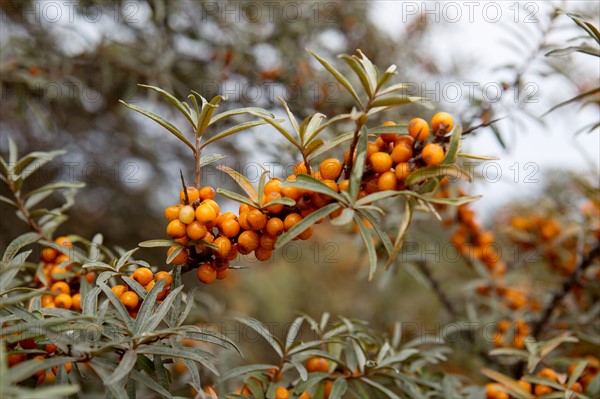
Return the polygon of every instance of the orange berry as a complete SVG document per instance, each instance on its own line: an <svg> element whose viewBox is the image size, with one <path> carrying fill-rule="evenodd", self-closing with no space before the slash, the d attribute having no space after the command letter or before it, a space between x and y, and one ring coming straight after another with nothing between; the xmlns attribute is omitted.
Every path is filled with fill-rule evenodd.
<svg viewBox="0 0 600 399"><path fill-rule="evenodd" d="M394 146L391 155L392 160L395 164L409 161L413 157L413 152L412 148L406 145L401 143L401 144Z"/></svg>
<svg viewBox="0 0 600 399"><path fill-rule="evenodd" d="M73 306L73 301L71 296L67 294L60 294L55 297L55 298L54 302L56 307L65 309L69 309Z"/></svg>
<svg viewBox="0 0 600 399"><path fill-rule="evenodd" d="M246 230L250 230L250 227L247 221L247 218L249 211L245 211L247 212L240 213L239 220L238 218L238 222L240 225L241 229Z"/></svg>
<svg viewBox="0 0 600 399"><path fill-rule="evenodd" d="M156 283L154 280L153 280L144 287L146 291L146 292L150 292Z"/></svg>
<svg viewBox="0 0 600 399"><path fill-rule="evenodd" d="M263 198L263 205L265 205L270 202L277 199L281 198L281 194L277 192L272 192L268 194L266 194ZM276 214L282 212L284 208L284 204L274 204L263 208L266 210L271 213Z"/></svg>
<svg viewBox="0 0 600 399"><path fill-rule="evenodd" d="M210 186L206 186L200 189L199 196L201 200L215 199L214 198L216 194L216 193L213 187Z"/></svg>
<svg viewBox="0 0 600 399"><path fill-rule="evenodd" d="M322 180L336 180L340 175L342 171L342 166L341 162L337 159L333 158L329 158L320 163L319 170Z"/></svg>
<svg viewBox="0 0 600 399"><path fill-rule="evenodd" d="M165 216L168 221L171 221L179 218L179 214L181 207L182 206L168 206L165 210Z"/></svg>
<svg viewBox="0 0 600 399"><path fill-rule="evenodd" d="M375 141L375 145L378 147L379 151L383 151L388 148L388 144L380 137L378 137Z"/></svg>
<svg viewBox="0 0 600 399"><path fill-rule="evenodd" d="M397 178L395 172L391 171L389 171L381 174L378 180L378 188L380 191L391 190L395 190L396 188L397 182Z"/></svg>
<svg viewBox="0 0 600 399"><path fill-rule="evenodd" d="M382 152L377 152L370 157L371 166L373 170L378 173L382 173L387 171L391 169L393 161L391 157L388 153Z"/></svg>
<svg viewBox="0 0 600 399"><path fill-rule="evenodd" d="M415 140L412 136L408 135L400 135L396 141L395 140L394 147L395 147L402 144L412 149L414 145L415 141Z"/></svg>
<svg viewBox="0 0 600 399"><path fill-rule="evenodd" d="M207 225L211 225L216 222L217 214L214 209L211 205L206 203L201 203L196 209L196 219L201 223Z"/></svg>
<svg viewBox="0 0 600 399"><path fill-rule="evenodd" d="M272 217L267 221L266 230L268 234L274 237L276 237L283 233L284 229L284 225L283 221L279 218L275 217Z"/></svg>
<svg viewBox="0 0 600 399"><path fill-rule="evenodd" d="M414 118L410 120L408 125L408 129L410 136L419 141L424 141L428 138L430 131L429 125L424 119L420 118Z"/></svg>
<svg viewBox="0 0 600 399"><path fill-rule="evenodd" d="M195 218L195 212L194 208L190 205L184 205L180 210L178 218L182 223L187 224L191 223Z"/></svg>
<svg viewBox="0 0 600 399"><path fill-rule="evenodd" d="M264 229L266 225L267 221L267 216L259 210L253 210L247 213L246 220L251 230L255 230L256 231Z"/></svg>
<svg viewBox="0 0 600 399"><path fill-rule="evenodd" d="M144 286L154 279L153 273L150 269L145 267L141 267L141 268L136 269L131 276L131 278L138 282L140 285Z"/></svg>
<svg viewBox="0 0 600 399"><path fill-rule="evenodd" d="M166 288L172 284L172 277L168 272L164 271L158 271L154 276L154 280L157 282L162 279L166 280L165 285Z"/></svg>
<svg viewBox="0 0 600 399"><path fill-rule="evenodd" d="M299 399L312 399L310 393L308 391L304 391L298 398Z"/></svg>
<svg viewBox="0 0 600 399"><path fill-rule="evenodd" d="M325 380L327 381L324 381L324 397L327 399L328 399L331 393L333 382L329 380Z"/></svg>
<svg viewBox="0 0 600 399"><path fill-rule="evenodd" d="M501 384L495 383L490 383L486 384L486 398L489 399L509 399L509 394L503 390L503 386Z"/></svg>
<svg viewBox="0 0 600 399"><path fill-rule="evenodd" d="M368 142L367 144L366 159L369 159L370 157L370 156L379 151L379 147L373 142Z"/></svg>
<svg viewBox="0 0 600 399"><path fill-rule="evenodd" d="M201 264L197 271L197 276L198 280L205 284L211 284L216 279L217 275L217 271L212 265L208 263Z"/></svg>
<svg viewBox="0 0 600 399"><path fill-rule="evenodd" d="M311 357L313 358L309 358L306 364L306 368L308 372L327 372L329 368L329 362L327 359L319 357Z"/></svg>
<svg viewBox="0 0 600 399"><path fill-rule="evenodd" d="M200 196L199 191L194 187L188 186L187 188L186 186L189 202L187 203L192 203L198 200ZM185 204L185 193L183 188L180 192L180 200L182 204Z"/></svg>
<svg viewBox="0 0 600 399"><path fill-rule="evenodd" d="M189 236L187 235L184 236L180 238L174 239L174 241L179 243L183 245L181 246L187 246L187 245L190 240ZM187 233L187 229L186 227L186 231Z"/></svg>
<svg viewBox="0 0 600 399"><path fill-rule="evenodd" d="M324 179L323 178L321 175L320 171L316 170L318 171L312 173L312 177L315 179L320 181Z"/></svg>
<svg viewBox="0 0 600 399"><path fill-rule="evenodd" d="M247 253L251 252L257 248L259 244L259 236L257 232L250 230L242 232L238 238L238 250L243 251Z"/></svg>
<svg viewBox="0 0 600 399"><path fill-rule="evenodd" d="M9 367L12 367L26 360L27 356L24 354L12 354L7 356L8 364Z"/></svg>
<svg viewBox="0 0 600 399"><path fill-rule="evenodd" d="M555 391L554 390L554 389L548 386L541 384L536 384L534 389L534 393L536 397L537 397L549 394Z"/></svg>
<svg viewBox="0 0 600 399"><path fill-rule="evenodd" d="M263 248L269 250L274 250L275 248L275 243L277 239L277 238L268 234L264 234L260 236L259 243L260 248Z"/></svg>
<svg viewBox="0 0 600 399"><path fill-rule="evenodd" d="M44 349L45 350L47 354L51 354L55 352L59 348L54 344L47 344Z"/></svg>
<svg viewBox="0 0 600 399"><path fill-rule="evenodd" d="M216 223L217 228L221 228L221 225L224 221L229 220L235 220L237 217L235 213L231 212L226 212L218 215Z"/></svg>
<svg viewBox="0 0 600 399"><path fill-rule="evenodd" d="M333 180L328 179L324 179L322 182L330 188L335 192L337 193L339 192L339 188L337 183Z"/></svg>
<svg viewBox="0 0 600 399"><path fill-rule="evenodd" d="M54 240L54 242L57 244L63 247L70 248L72 247L72 244L69 238L65 236L61 236Z"/></svg>
<svg viewBox="0 0 600 399"><path fill-rule="evenodd" d="M277 178L273 178L266 183L264 189L264 194L267 195L271 193L280 193L280 190L281 180Z"/></svg>
<svg viewBox="0 0 600 399"><path fill-rule="evenodd" d="M409 163L400 163L396 165L395 170L395 174L398 180L404 180L412 173L411 168Z"/></svg>
<svg viewBox="0 0 600 399"><path fill-rule="evenodd" d="M203 224L198 221L195 220L188 225L187 224L186 231L187 236L190 239L195 241L203 239L207 233L207 229Z"/></svg>
<svg viewBox="0 0 600 399"><path fill-rule="evenodd" d="M393 133L382 133L380 136L382 140L388 143L394 142L397 138L399 134L391 132ZM396 123L392 121L388 121L383 124L383 126L394 126L397 124Z"/></svg>
<svg viewBox="0 0 600 399"><path fill-rule="evenodd" d="M347 191L349 186L349 180L347 179L343 180L338 184L338 189L340 192L343 191Z"/></svg>
<svg viewBox="0 0 600 399"><path fill-rule="evenodd" d="M422 156L423 160L428 166L439 165L443 161L444 157L444 152L443 148L439 145L434 143L430 143L425 146L422 151Z"/></svg>
<svg viewBox="0 0 600 399"><path fill-rule="evenodd" d="M439 133L445 133L449 132L453 129L454 123L453 119L449 113L441 112L434 115L431 122L431 126L433 130L436 134Z"/></svg>
<svg viewBox="0 0 600 399"><path fill-rule="evenodd" d="M265 248L259 247L254 250L254 253L257 260L262 261L267 261L272 255L272 250L267 249Z"/></svg>
<svg viewBox="0 0 600 399"><path fill-rule="evenodd" d="M548 368L544 368L539 372L537 374L538 377L545 378L549 379L555 382L558 382L559 378L557 373L552 369Z"/></svg>
<svg viewBox="0 0 600 399"><path fill-rule="evenodd" d="M302 174L306 174L308 173L308 169L305 163L303 162L299 162L294 168L294 174L297 175Z"/></svg>
<svg viewBox="0 0 600 399"><path fill-rule="evenodd" d="M70 287L66 282L61 281L54 283L51 287L51 291L55 293L68 294L70 294Z"/></svg>
<svg viewBox="0 0 600 399"><path fill-rule="evenodd" d="M41 260L47 263L51 263L56 259L60 252L53 248L47 247L43 248L40 255L41 255Z"/></svg>
<svg viewBox="0 0 600 399"><path fill-rule="evenodd" d="M211 206L215 212L217 216L218 217L220 213L220 208L216 201L215 201L211 199L207 199L203 201L202 200L202 204L207 204Z"/></svg>
<svg viewBox="0 0 600 399"><path fill-rule="evenodd" d="M238 248L237 244L233 244L235 245L232 245L232 248L230 252L226 258L226 260L230 261L235 260L238 255Z"/></svg>
<svg viewBox="0 0 600 399"><path fill-rule="evenodd" d="M285 231L286 231L290 230L293 226L302 220L302 216L300 214L296 213L291 213L286 216L284 220L284 227Z"/></svg>
<svg viewBox="0 0 600 399"><path fill-rule="evenodd" d="M131 310L137 307L137 306L139 302L139 298L137 294L135 292L131 291L126 291L121 295L120 300L127 309ZM153 279L152 282L154 282Z"/></svg>
<svg viewBox="0 0 600 399"><path fill-rule="evenodd" d="M43 295L41 299L41 303L42 307L45 307L50 304L54 304L54 296L50 295Z"/></svg>
<svg viewBox="0 0 600 399"><path fill-rule="evenodd" d="M526 391L530 393L532 392L532 384L524 380L518 380L517 383L519 385Z"/></svg>
<svg viewBox="0 0 600 399"><path fill-rule="evenodd" d="M290 392L285 388L280 386L276 388L275 393L275 398L278 399L289 399L290 397Z"/></svg>
<svg viewBox="0 0 600 399"><path fill-rule="evenodd" d="M81 295L78 293L74 295L73 294L72 299L73 303L72 306L75 310L80 311L82 310L81 303Z"/></svg>
<svg viewBox="0 0 600 399"><path fill-rule="evenodd" d="M226 219L221 223L220 230L222 235L229 238L234 237L238 235L240 231L240 225L237 220L233 219Z"/></svg>
<svg viewBox="0 0 600 399"><path fill-rule="evenodd" d="M42 382L45 377L46 372L45 370L36 371L34 375L37 377L41 377L42 380ZM43 355L35 355L32 360L34 360L41 361L45 359L45 356Z"/></svg>
<svg viewBox="0 0 600 399"><path fill-rule="evenodd" d="M119 298L128 290L127 286L123 285L115 285L115 286L111 288L112 292Z"/></svg>
<svg viewBox="0 0 600 399"><path fill-rule="evenodd" d="M230 269L227 267L217 271L216 278L216 279L221 280L225 279L228 276Z"/></svg>
<svg viewBox="0 0 600 399"><path fill-rule="evenodd" d="M221 236L215 239L214 243L218 248L219 249L215 250L217 256L222 257L222 258L226 257L231 250L232 246L231 242L228 238Z"/></svg>
<svg viewBox="0 0 600 399"><path fill-rule="evenodd" d="M186 225L183 223L178 219L172 221L168 224L166 232L172 238L180 238L186 235Z"/></svg>
<svg viewBox="0 0 600 399"><path fill-rule="evenodd" d="M188 258L188 254L185 248L184 248L171 260L170 264L177 265L181 265L187 262ZM167 256L169 256L178 248L182 248L179 246L173 246L169 248L167 252ZM147 284L141 284L144 286L150 283L150 281L149 280Z"/></svg>
<svg viewBox="0 0 600 399"><path fill-rule="evenodd" d="M283 197L289 198L297 202L303 196L304 192L298 188L296 187L285 187L281 189L281 193ZM294 181L296 177L295 175L291 175L285 180L288 181Z"/></svg>

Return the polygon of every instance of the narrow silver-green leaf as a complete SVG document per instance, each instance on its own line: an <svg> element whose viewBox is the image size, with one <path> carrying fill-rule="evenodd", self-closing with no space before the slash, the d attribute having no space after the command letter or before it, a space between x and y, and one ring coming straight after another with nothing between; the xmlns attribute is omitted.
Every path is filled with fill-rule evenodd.
<svg viewBox="0 0 600 399"><path fill-rule="evenodd" d="M203 148L210 144L229 136L242 131L250 129L257 126L263 125L267 123L266 121L250 121L248 122L241 123L223 131L212 137L206 140L200 147Z"/></svg>
<svg viewBox="0 0 600 399"><path fill-rule="evenodd" d="M360 216L356 215L354 219L358 226L361 237L364 243L367 248L368 257L369 261L369 272L368 277L369 281L373 279L376 269L377 265L377 261L376 250L370 233Z"/></svg>
<svg viewBox="0 0 600 399"><path fill-rule="evenodd" d="M412 220L412 216L413 212L414 202L412 198L406 198L405 201L404 212L401 224L400 225L396 237L393 250L386 263L385 268L386 270L389 269L402 249L407 232Z"/></svg>
<svg viewBox="0 0 600 399"><path fill-rule="evenodd" d="M326 61L322 58L311 51L307 50L312 56L316 58L335 79L346 88L351 95L356 101L361 107L362 105L361 101L354 88L346 78L338 71Z"/></svg>
<svg viewBox="0 0 600 399"><path fill-rule="evenodd" d="M181 101L171 94L160 88L159 87L141 84L138 84L138 86L150 89L162 95L178 109L190 122L195 130L196 126L196 123L191 114Z"/></svg>
<svg viewBox="0 0 600 399"><path fill-rule="evenodd" d="M251 201L258 203L258 195L257 191L249 180L244 176L238 172L231 168L225 165L218 165L217 169L226 173L246 192Z"/></svg>

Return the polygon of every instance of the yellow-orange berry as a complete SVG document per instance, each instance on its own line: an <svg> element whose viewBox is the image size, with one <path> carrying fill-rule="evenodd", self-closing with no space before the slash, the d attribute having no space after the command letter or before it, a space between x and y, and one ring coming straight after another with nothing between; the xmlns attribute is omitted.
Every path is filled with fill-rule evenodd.
<svg viewBox="0 0 600 399"><path fill-rule="evenodd" d="M396 190L397 178L394 171L389 171L381 174L378 180L378 188L380 191L391 190Z"/></svg>
<svg viewBox="0 0 600 399"><path fill-rule="evenodd" d="M47 247L43 248L40 255L41 255L41 260L47 263L51 263L56 259L60 252L53 248Z"/></svg>
<svg viewBox="0 0 600 399"><path fill-rule="evenodd" d="M280 198L281 198L281 194L277 192L270 192L272 193L265 194L263 198L263 205L265 205L272 201L276 200ZM263 208L266 210L271 213L276 214L282 212L284 208L284 204L273 204Z"/></svg>
<svg viewBox="0 0 600 399"><path fill-rule="evenodd" d="M164 271L160 271L155 274L154 279L157 282L162 279L166 280L165 283L165 287L167 287L171 285L172 283L172 277L168 272Z"/></svg>
<svg viewBox="0 0 600 399"><path fill-rule="evenodd" d="M401 163L409 161L413 157L413 152L412 148L404 144L400 143L399 145L395 145L392 151L391 156L393 163L398 164L396 163Z"/></svg>
<svg viewBox="0 0 600 399"><path fill-rule="evenodd" d="M502 385L497 383L490 383L486 384L486 399L509 399L509 394L502 389Z"/></svg>
<svg viewBox="0 0 600 399"><path fill-rule="evenodd" d="M327 359L319 357L313 357L309 358L306 364L306 368L308 372L327 372L329 368L329 362Z"/></svg>
<svg viewBox="0 0 600 399"><path fill-rule="evenodd" d="M149 268L143 267L136 269L131 276L131 278L138 282L139 284L143 286L147 285L150 281L152 281L154 277L152 272Z"/></svg>
<svg viewBox="0 0 600 399"><path fill-rule="evenodd" d="M216 201L215 201L211 199L207 199L203 201L202 200L202 204L207 204L211 206L215 212L217 216L218 217L220 213L220 208Z"/></svg>
<svg viewBox="0 0 600 399"><path fill-rule="evenodd" d="M517 383L519 385L526 391L530 393L532 392L532 385L528 381L522 380L518 380Z"/></svg>
<svg viewBox="0 0 600 399"><path fill-rule="evenodd" d="M186 230L187 237L190 239L195 241L203 239L207 233L207 229L203 224L196 220L187 225Z"/></svg>
<svg viewBox="0 0 600 399"><path fill-rule="evenodd" d="M186 225L183 223L178 219L174 220L173 220L168 224L166 232L172 238L179 238L183 237L186 233Z"/></svg>
<svg viewBox="0 0 600 399"><path fill-rule="evenodd" d="M216 193L213 187L209 186L202 187L199 193L199 196L201 200L213 199L215 197Z"/></svg>
<svg viewBox="0 0 600 399"><path fill-rule="evenodd" d="M115 285L115 286L111 288L112 292L119 298L126 292L128 288L124 285Z"/></svg>
<svg viewBox="0 0 600 399"><path fill-rule="evenodd" d="M211 225L216 222L217 214L214 209L210 204L206 203L201 203L196 209L196 218L200 223L205 224Z"/></svg>
<svg viewBox="0 0 600 399"><path fill-rule="evenodd" d="M61 281L54 283L51 287L51 291L55 293L66 294L70 294L70 287L67 283L63 281Z"/></svg>
<svg viewBox="0 0 600 399"><path fill-rule="evenodd" d="M281 180L277 178L273 178L266 183L264 189L264 194L267 195L271 193L280 193L280 190Z"/></svg>
<svg viewBox="0 0 600 399"><path fill-rule="evenodd" d="M322 180L336 180L340 175L342 171L342 166L341 162L337 159L333 158L329 158L320 163L319 170Z"/></svg>
<svg viewBox="0 0 600 399"><path fill-rule="evenodd" d="M181 207L181 205L177 206L168 206L165 210L165 216L168 221L171 221L179 218L179 214Z"/></svg>
<svg viewBox="0 0 600 399"><path fill-rule="evenodd" d="M217 270L216 279L220 280L224 279L228 276L230 269L227 267L224 268L219 270Z"/></svg>
<svg viewBox="0 0 600 399"><path fill-rule="evenodd" d="M286 231L290 230L293 226L302 220L302 216L300 214L296 213L291 213L286 216L284 220L284 227L285 231Z"/></svg>
<svg viewBox="0 0 600 399"><path fill-rule="evenodd" d="M275 243L277 239L275 236L272 236L268 234L264 234L260 236L259 243L260 247L269 250L273 250L275 247Z"/></svg>
<svg viewBox="0 0 600 399"><path fill-rule="evenodd" d="M439 133L445 133L449 132L453 129L454 123L452 116L449 113L441 112L434 115L431 122L431 126L433 130L436 134Z"/></svg>
<svg viewBox="0 0 600 399"><path fill-rule="evenodd" d="M176 265L180 265L186 263L188 259L188 254L185 248L183 248L179 246L173 246L169 248L167 252L167 256L169 256L178 248L182 248L180 252L170 261L170 264ZM148 283L142 285L146 285L150 283L150 281L148 281Z"/></svg>
<svg viewBox="0 0 600 399"><path fill-rule="evenodd" d="M250 230L242 232L238 238L238 248L239 250L243 249L247 254L251 252L257 248L259 244L259 236L257 232Z"/></svg>
<svg viewBox="0 0 600 399"><path fill-rule="evenodd" d="M219 249L215 250L216 255L223 258L227 256L231 250L232 246L231 241L226 237L222 236L215 239L213 244L217 246L218 248Z"/></svg>
<svg viewBox="0 0 600 399"><path fill-rule="evenodd" d="M400 163L396 165L395 170L395 174L398 180L404 180L410 175L411 171L411 169L410 164L406 163Z"/></svg>
<svg viewBox="0 0 600 399"><path fill-rule="evenodd" d="M276 388L275 393L275 398L278 399L289 399L290 397L290 392L285 388L280 386Z"/></svg>
<svg viewBox="0 0 600 399"><path fill-rule="evenodd" d="M205 284L211 284L216 279L217 275L217 271L212 265L208 263L201 264L197 271L197 277L199 281Z"/></svg>
<svg viewBox="0 0 600 399"><path fill-rule="evenodd" d="M382 133L380 136L382 140L388 143L394 142L397 138L399 134L392 132L388 133ZM387 121L382 125L387 127L396 125L396 123L392 121Z"/></svg>
<svg viewBox="0 0 600 399"><path fill-rule="evenodd" d="M198 190L194 187L188 186L187 188L186 186L189 202L187 203L192 203L198 200L200 196ZM182 204L185 204L186 202L184 189L183 188L180 192L180 200Z"/></svg>
<svg viewBox="0 0 600 399"><path fill-rule="evenodd" d="M81 295L78 293L72 296L72 306L74 310L80 311L82 310L81 305Z"/></svg>
<svg viewBox="0 0 600 399"><path fill-rule="evenodd" d="M419 141L425 141L428 137L430 132L430 128L428 123L424 119L420 118L414 118L410 120L408 125L408 129L410 136Z"/></svg>
<svg viewBox="0 0 600 399"><path fill-rule="evenodd" d="M71 296L67 294L60 294L55 297L54 302L55 306L59 308L68 309L72 308L73 301Z"/></svg>
<svg viewBox="0 0 600 399"><path fill-rule="evenodd" d="M338 189L340 192L343 191L347 191L349 186L349 180L347 179L343 180L338 184Z"/></svg>
<svg viewBox="0 0 600 399"><path fill-rule="evenodd" d="M179 213L178 218L182 223L187 224L191 223L195 218L195 212L194 208L190 205L186 205L181 208Z"/></svg>
<svg viewBox="0 0 600 399"><path fill-rule="evenodd" d="M382 173L387 171L391 169L393 162L391 157L389 153L383 152L377 152L370 157L371 166L373 170L378 173Z"/></svg>
<svg viewBox="0 0 600 399"><path fill-rule="evenodd" d="M443 148L439 145L434 143L430 143L425 146L422 151L422 156L423 160L428 166L432 166L440 164L444 158L444 152Z"/></svg>
<svg viewBox="0 0 600 399"><path fill-rule="evenodd" d="M267 261L272 255L272 250L267 249L265 248L259 247L254 250L254 253L257 260L262 261Z"/></svg>
<svg viewBox="0 0 600 399"><path fill-rule="evenodd" d="M308 391L304 391L298 398L299 399L312 399L312 398L309 392Z"/></svg>
<svg viewBox="0 0 600 399"><path fill-rule="evenodd" d="M255 230L256 231L261 230L266 227L267 220L267 216L259 210L253 210L248 212L246 220L251 230Z"/></svg>
<svg viewBox="0 0 600 399"><path fill-rule="evenodd" d="M233 219L226 219L221 223L220 230L222 235L229 238L234 237L238 235L240 231L240 225L237 220Z"/></svg>
<svg viewBox="0 0 600 399"><path fill-rule="evenodd" d="M302 196L304 194L303 191L296 187L283 187L285 188L281 188L281 193L283 197L289 198L297 202ZM295 175L291 175L285 180L288 181L294 181L296 177Z"/></svg>
<svg viewBox="0 0 600 399"><path fill-rule="evenodd" d="M302 174L306 174L308 173L308 169L305 163L303 162L299 162L294 168L294 174L297 175Z"/></svg>
<svg viewBox="0 0 600 399"><path fill-rule="evenodd" d="M69 238L65 236L61 236L56 239L55 238L55 243L63 247L67 248L71 248L72 246L72 244Z"/></svg>
<svg viewBox="0 0 600 399"><path fill-rule="evenodd" d="M274 237L276 237L283 233L284 229L284 225L283 221L279 218L275 217L272 217L267 221L266 230L268 234Z"/></svg>
<svg viewBox="0 0 600 399"><path fill-rule="evenodd" d="M137 307L137 306L139 302L139 298L137 294L132 291L128 291L123 293L119 299L127 309L131 310Z"/></svg>

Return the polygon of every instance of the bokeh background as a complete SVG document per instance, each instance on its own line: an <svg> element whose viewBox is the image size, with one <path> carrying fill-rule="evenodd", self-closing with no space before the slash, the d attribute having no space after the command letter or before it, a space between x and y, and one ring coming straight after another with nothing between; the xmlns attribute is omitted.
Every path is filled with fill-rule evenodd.
<svg viewBox="0 0 600 399"><path fill-rule="evenodd" d="M277 1L10 1L0 1L1 148L4 154L10 136L23 152L64 148L68 152L55 163L38 171L33 184L55 179L78 180L88 184L79 194L69 222L57 232L92 237L97 231L104 234L107 244L131 249L143 240L165 237L164 206L178 202L179 170L192 182L193 158L185 147L166 131L120 104L119 99L151 109L183 127L185 121L152 92L138 87L138 83L156 85L184 99L192 89L207 97L225 93L230 99L220 109L253 105L284 115L276 96L283 96L300 119L316 111L329 115L348 111L352 100L304 49L308 48L336 64L335 55L360 49L383 69L392 64L398 65L398 81L408 82L411 94L432 97L434 109L408 107L386 114L378 123L389 119L403 124L415 115L428 119L437 111L448 111L467 128L501 117L493 126L479 129L465 141L465 152L498 156L492 167L476 166L482 178L467 189L486 196L475 205L481 220L490 220L513 201L556 193L547 187L554 177L570 172L599 174L599 130L587 132L599 118L599 106L575 104L541 118L551 107L599 84L599 59L576 53L559 57L545 57L550 50L581 41L581 33L569 18L556 13L556 7L580 13L599 26L600 3L587 1L551 2L481 2L476 5L459 2L359 1L291 2ZM388 273L379 272L374 282L366 282L364 252L353 233L324 225L304 244L293 243L275 255L272 261L261 263L243 257L237 264L250 267L206 289L197 316L213 321L228 315L248 315L269 323L288 323L298 311L317 317L324 311L370 321L375 327L387 328L392 321L433 323L446 317L435 296L414 270L400 262ZM299 160L274 131L260 127L220 142L207 151L228 155L224 163L244 172L257 182L256 164L270 162L278 176ZM434 217L419 217L410 241L440 243L447 242L447 231ZM434 271L451 293L472 288L452 284L475 273L464 264L438 262ZM4 246L24 229L6 207L2 207L0 243ZM231 180L210 167L204 171L203 184L237 189ZM139 254L164 269L164 252L148 249ZM219 200L226 211L237 208L223 198Z"/></svg>

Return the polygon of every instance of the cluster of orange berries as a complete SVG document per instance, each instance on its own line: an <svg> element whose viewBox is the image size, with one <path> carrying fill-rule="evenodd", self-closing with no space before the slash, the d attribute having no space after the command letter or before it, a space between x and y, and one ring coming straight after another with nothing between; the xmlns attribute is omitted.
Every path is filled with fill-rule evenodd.
<svg viewBox="0 0 600 399"><path fill-rule="evenodd" d="M523 349L525 346L525 339L530 333L530 328L527 322L521 319L517 319L513 321L504 318L497 323L498 333L493 338L494 345L498 347L513 347L519 349Z"/></svg>
<svg viewBox="0 0 600 399"><path fill-rule="evenodd" d="M160 271L155 274L148 268L144 267L140 267L133 272L130 277L142 286L148 292L154 287L155 283L162 279L165 279L165 284L162 290L157 296L157 302L162 301L169 293L172 282L172 277L168 272ZM131 317L136 318L143 301L135 292L128 287L127 283L114 285L111 290L125 307Z"/></svg>
<svg viewBox="0 0 600 399"><path fill-rule="evenodd" d="M169 206L165 209L165 217L169 221L166 233L180 245L169 247L168 255L180 250L169 262L174 265L182 265L191 260L199 264L196 277L203 283L208 284L228 276L230 261L241 255L253 254L259 261L266 261L271 257L278 236L289 230L308 215L333 201L328 195L293 187L281 187L282 181L273 177L265 184L261 209L242 203L239 208L239 216L232 212L221 213L219 206L214 200L215 190L209 186L199 188L187 187L180 191L180 204ZM359 192L359 199L376 191L404 189L403 181L418 167L440 164L444 158L443 136L454 128L454 121L448 113L438 113L433 117L431 126L421 118L412 119L408 126L409 134L400 136L396 133L385 133L367 145L367 164ZM348 191L349 179L341 179L342 173L349 165L349 150L343 163L334 158L325 159L314 169L302 162L294 166L294 174L287 177L285 181L294 181L298 175L308 174L327 185L335 192ZM294 238L304 240L311 237L313 230L312 225ZM290 206L279 203L267 205L280 198L292 199L296 205ZM330 218L338 217L342 210L331 213ZM431 129L434 133L433 139L429 139ZM388 121L385 126L396 125Z"/></svg>
<svg viewBox="0 0 600 399"><path fill-rule="evenodd" d="M95 280L95 273L79 270L73 271L75 265L70 257L57 249L50 247L42 248L41 255L41 260L43 264L43 271L47 284L46 288L50 288L54 295L46 295L42 296L41 301L42 307L47 308L54 308L52 307L81 311L81 297L79 292L80 280L82 273L90 284ZM68 251L72 249L72 244L67 237L61 236L53 241ZM35 282L42 286L42 282L37 275L34 278Z"/></svg>
<svg viewBox="0 0 600 399"><path fill-rule="evenodd" d="M19 353L9 354L7 357L7 362L9 367L13 367L23 362L29 358L33 360L43 360L47 357L57 355L59 350L57 346L50 343L46 344L38 343L32 338L28 338L13 344L8 344L9 349L15 349L18 344L20 351L29 350L29 351L40 350L45 351L47 354L35 354ZM37 380L38 385L45 383L53 383L58 372L58 366L54 366L49 369L37 371L34 375ZM71 362L67 362L60 367L64 367L67 373L71 372L73 366Z"/></svg>
<svg viewBox="0 0 600 399"><path fill-rule="evenodd" d="M576 393L584 393L591 382L598 374L600 363L596 357L590 356L586 356L587 364L585 369L576 381L569 386L567 384L568 377L574 372L577 366L576 364L569 365L566 374L560 374L550 368L544 368L536 374L536 377L545 378L562 386ZM540 397L552 394L557 389L543 383L533 384L523 379L516 381L524 390L536 397ZM506 391L504 385L497 383L490 383L486 385L486 399L510 399L511 397Z"/></svg>

